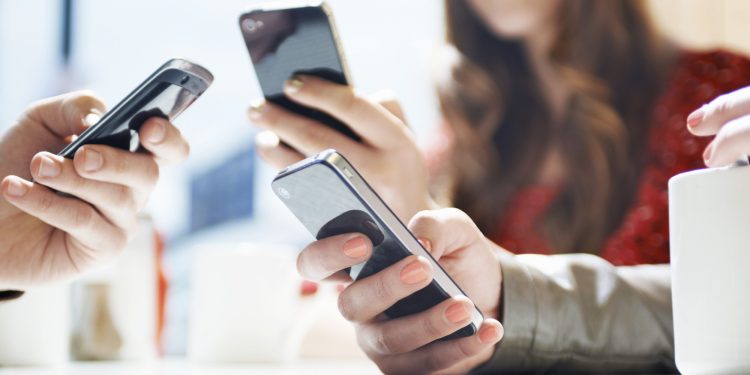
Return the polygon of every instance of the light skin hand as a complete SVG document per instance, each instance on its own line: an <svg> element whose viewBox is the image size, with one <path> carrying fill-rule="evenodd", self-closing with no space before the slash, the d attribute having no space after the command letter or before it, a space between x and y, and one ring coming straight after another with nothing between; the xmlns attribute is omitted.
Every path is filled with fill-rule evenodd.
<svg viewBox="0 0 750 375"><path fill-rule="evenodd" d="M96 121L104 111L104 105L90 92L75 92L35 103L0 139L3 156L0 160L0 194L0 257L3 261L0 271L0 285L4 288L23 288L55 281L66 280L100 263L110 260L122 251L136 228L136 215L145 205L158 178L160 165L184 160L189 152L189 147L177 128L164 119L150 118L140 129L141 144L149 153L135 153L100 145L87 145L80 148L71 161L55 154L65 146L71 135L79 134ZM69 194L64 196L55 191Z"/></svg>
<svg viewBox="0 0 750 375"><path fill-rule="evenodd" d="M708 136L715 135L714 139L707 147L703 155L706 165L710 167L717 167L732 164L741 156L750 154L750 86L718 97L709 103L691 113L687 119L688 129L694 134L700 136Z"/></svg>
<svg viewBox="0 0 750 375"><path fill-rule="evenodd" d="M363 96L350 87L336 84L311 76L298 76L285 84L285 93L290 99L306 106L318 109L329 114L345 123L356 133L362 137L363 142L359 143L318 122L292 113L271 103L263 102L251 107L248 113L251 122L266 131L259 133L256 143L259 155L273 166L280 169L313 154L329 148L334 148L346 157L403 220L407 220L418 211L434 207L427 191L427 174L422 155L418 148L411 132L404 121L402 111L391 95L382 94L375 98ZM279 139L291 147L279 143Z"/></svg>
<svg viewBox="0 0 750 375"><path fill-rule="evenodd" d="M339 295L339 308L343 316L355 325L359 345L384 373L462 373L483 364L491 357L496 343L502 338L503 328L497 320L502 278L491 244L464 213L454 208L419 212L410 222L409 227L446 271L462 288L471 300L464 297L453 297L421 313L395 319L387 319L382 313L397 301L423 288L431 282L434 272L427 259L413 255L403 259L378 273L352 283ZM373 244L362 234L346 234L316 241L305 248L298 258L298 270L306 278L314 280L344 280L349 277L340 270L362 262L370 257ZM467 325L471 319L472 300L487 317L476 335L447 341L435 341Z"/></svg>

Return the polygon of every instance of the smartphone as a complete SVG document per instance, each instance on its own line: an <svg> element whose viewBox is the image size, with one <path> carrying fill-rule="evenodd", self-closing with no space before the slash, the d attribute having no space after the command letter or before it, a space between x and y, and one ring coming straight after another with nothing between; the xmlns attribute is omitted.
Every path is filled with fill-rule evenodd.
<svg viewBox="0 0 750 375"><path fill-rule="evenodd" d="M296 74L317 76L335 83L347 85L351 82L349 73L339 40L332 13L329 6L324 1L278 1L270 3L257 5L239 17L239 26L265 99L290 111L315 120L336 130L359 142L360 137L342 122L324 112L295 103L286 97L283 92L284 83Z"/></svg>
<svg viewBox="0 0 750 375"><path fill-rule="evenodd" d="M136 152L140 146L138 131L145 121L152 117L159 117L172 121L202 95L211 84L213 80L212 74L206 69L185 59L175 58L168 61L160 67L119 103L106 113L102 117L98 122L90 127L57 154L72 159L78 149L85 144L102 144Z"/></svg>
<svg viewBox="0 0 750 375"><path fill-rule="evenodd" d="M352 279L359 280L374 274L408 256L415 254L428 259L435 271L433 281L425 288L399 301L384 312L390 319L405 316L426 310L451 297L465 294L376 193L349 162L335 150L326 150L282 170L273 180L272 187L275 193L317 240L340 234L358 232L368 236L374 247L373 254L369 260L350 268L349 272ZM470 336L477 332L484 318L480 310L474 306L471 323L446 337L446 339Z"/></svg>

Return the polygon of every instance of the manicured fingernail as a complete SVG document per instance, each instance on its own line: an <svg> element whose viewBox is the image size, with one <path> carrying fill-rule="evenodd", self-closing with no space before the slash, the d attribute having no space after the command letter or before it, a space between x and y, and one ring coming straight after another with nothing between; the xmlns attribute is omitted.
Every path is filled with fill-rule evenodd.
<svg viewBox="0 0 750 375"><path fill-rule="evenodd" d="M28 187L22 183L13 179L10 179L6 189L7 194L11 196L19 198L25 195L28 191Z"/></svg>
<svg viewBox="0 0 750 375"><path fill-rule="evenodd" d="M249 114L250 119L255 120L257 120L261 118L266 111L266 106L264 102L259 102L251 105L249 109Z"/></svg>
<svg viewBox="0 0 750 375"><path fill-rule="evenodd" d="M48 178L55 177L59 175L61 171L60 166L54 161L47 157L41 157L38 173L39 177Z"/></svg>
<svg viewBox="0 0 750 375"><path fill-rule="evenodd" d="M431 243L428 239L420 238L419 237L418 242L429 252L433 251L432 250L432 246Z"/></svg>
<svg viewBox="0 0 750 375"><path fill-rule="evenodd" d="M163 141L165 137L166 133L166 127L162 120L156 120L157 124L149 135L147 139L151 144L157 144Z"/></svg>
<svg viewBox="0 0 750 375"><path fill-rule="evenodd" d="M97 113L92 113L94 112L87 114L83 119L84 125L88 126L92 126L96 124L96 123L100 121L101 117L102 116Z"/></svg>
<svg viewBox="0 0 750 375"><path fill-rule="evenodd" d="M99 170L103 164L103 157L99 152L92 149L84 149L84 170L87 172L93 172Z"/></svg>
<svg viewBox="0 0 750 375"><path fill-rule="evenodd" d="M492 326L484 326L480 328L479 334L479 338L482 343L491 343L496 342L500 339L502 334L500 330L496 327Z"/></svg>
<svg viewBox="0 0 750 375"><path fill-rule="evenodd" d="M287 93L292 93L292 94L297 92L303 87L304 83L299 77L295 76L294 76L285 82L284 91Z"/></svg>
<svg viewBox="0 0 750 375"><path fill-rule="evenodd" d="M705 114L704 108L702 107L692 112L687 118L687 125L690 129L698 125L703 121Z"/></svg>
<svg viewBox="0 0 750 375"><path fill-rule="evenodd" d="M343 251L348 257L357 259L362 257L366 254L367 250L367 243L363 237L356 237L345 242L342 248Z"/></svg>
<svg viewBox="0 0 750 375"><path fill-rule="evenodd" d="M429 274L428 266L426 265L418 259L417 259L405 266L400 273L400 277L403 282L407 284L416 284L424 281L428 278Z"/></svg>
<svg viewBox="0 0 750 375"><path fill-rule="evenodd" d="M470 313L466 307L461 303L454 303L447 308L445 312L445 316L447 320L453 323L459 323L466 320L470 317Z"/></svg>

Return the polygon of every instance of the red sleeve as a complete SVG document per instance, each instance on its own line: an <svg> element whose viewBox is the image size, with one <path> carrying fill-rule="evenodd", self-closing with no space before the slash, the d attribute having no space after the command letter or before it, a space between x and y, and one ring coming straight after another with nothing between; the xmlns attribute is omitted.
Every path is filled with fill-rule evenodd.
<svg viewBox="0 0 750 375"><path fill-rule="evenodd" d="M742 56L724 51L705 53L686 53L677 65L664 93L655 106L648 141L646 165L641 175L634 202L624 218L623 223L607 241L601 256L616 265L669 263L668 194L667 190L669 178L683 172L704 167L702 153L711 138L698 138L689 133L686 127L686 117L690 112L720 95L750 85L750 60Z"/></svg>

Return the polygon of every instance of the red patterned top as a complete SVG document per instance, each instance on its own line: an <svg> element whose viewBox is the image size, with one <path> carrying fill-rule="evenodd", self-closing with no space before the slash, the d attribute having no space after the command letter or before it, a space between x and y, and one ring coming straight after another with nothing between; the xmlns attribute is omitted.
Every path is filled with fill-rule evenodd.
<svg viewBox="0 0 750 375"><path fill-rule="evenodd" d="M719 95L750 85L750 60L740 55L724 51L707 52L688 52L683 54L677 64L674 72L668 81L664 92L658 99L653 111L648 141L646 165L642 172L632 207L628 210L620 227L606 239L604 247L599 255L614 265L669 263L668 214L668 198L667 191L669 178L682 172L704 167L702 153L711 138L697 138L689 133L686 127L686 118L689 113ZM558 194L558 188L548 186L532 186L519 190L511 199L504 213L500 215L495 231L485 235L506 249L515 253L555 254L553 250L541 233L537 224Z"/></svg>

